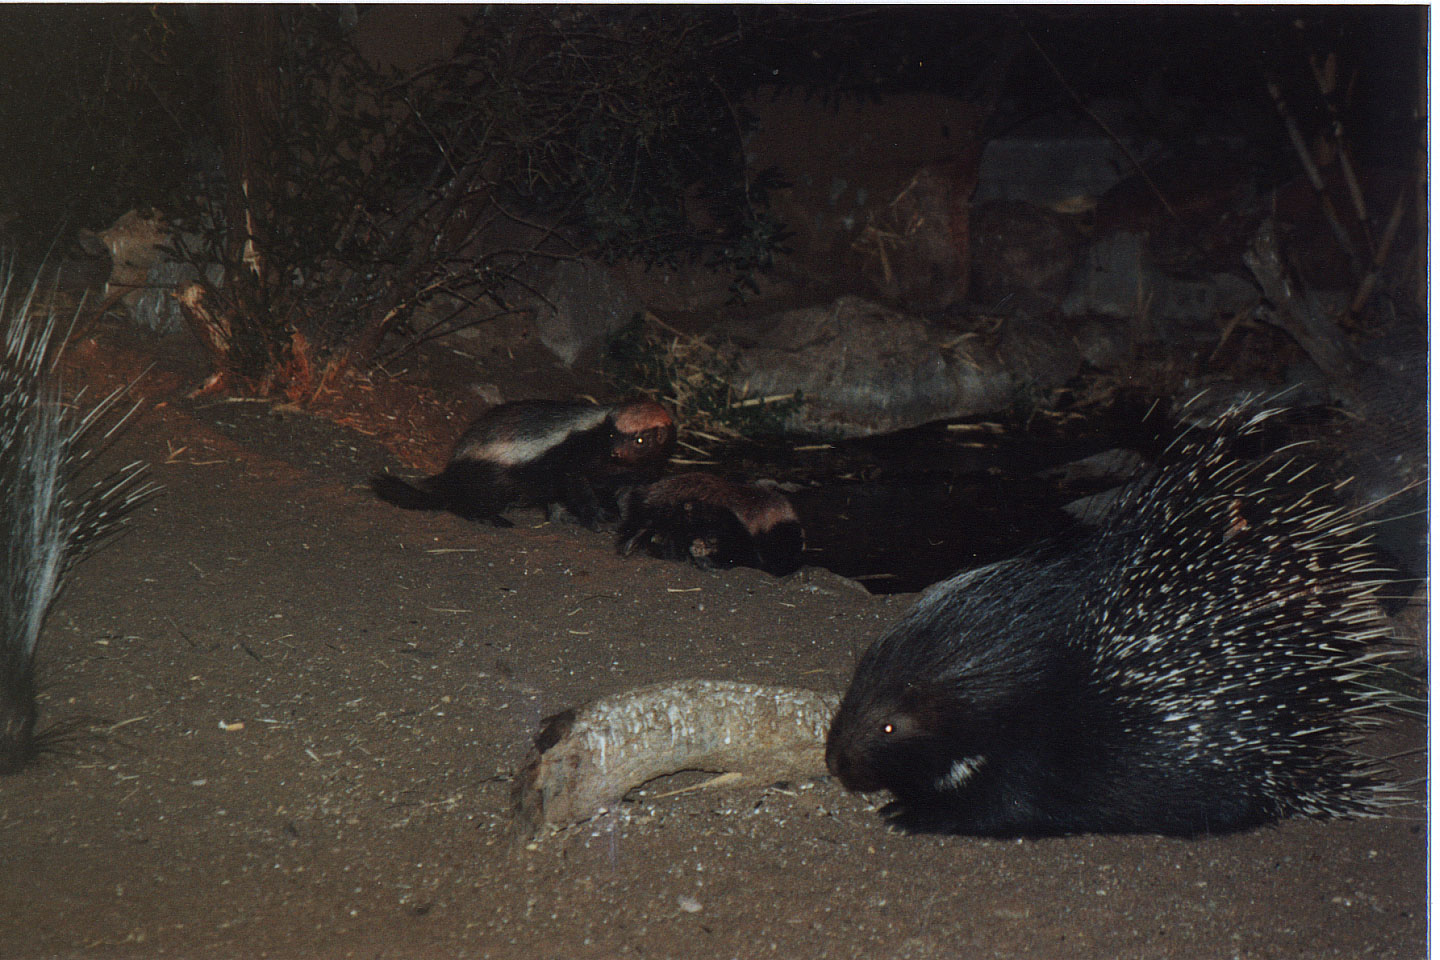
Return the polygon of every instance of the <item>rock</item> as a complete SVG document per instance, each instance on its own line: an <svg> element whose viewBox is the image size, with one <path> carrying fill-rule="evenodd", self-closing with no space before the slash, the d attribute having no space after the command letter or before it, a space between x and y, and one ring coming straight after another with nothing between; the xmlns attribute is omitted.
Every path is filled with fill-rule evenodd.
<svg viewBox="0 0 1440 960"><path fill-rule="evenodd" d="M143 292L148 271L158 262L165 258L162 248L171 242L171 229L159 212L154 210L144 211L132 210L125 213L106 229L95 233L110 254L112 268L105 292L107 297L122 290L132 291L123 296L126 306L132 308Z"/></svg>
<svg viewBox="0 0 1440 960"><path fill-rule="evenodd" d="M1123 120L1125 105L1117 101L1094 101L1090 105L1126 143L1130 156L1112 138L1096 133L1091 121L1059 115L1047 116L987 142L981 157L973 201L977 204L992 200L1023 200L1036 205L1058 210L1076 210L1094 207L1096 200L1122 180L1135 167L1131 156L1143 163L1154 157L1160 145Z"/></svg>
<svg viewBox="0 0 1440 960"><path fill-rule="evenodd" d="M663 267L648 265L638 261L622 261L613 268L632 296L643 302L648 309L659 314L691 314L721 310L733 297L732 278L703 264L683 262Z"/></svg>
<svg viewBox="0 0 1440 960"><path fill-rule="evenodd" d="M1051 210L1020 201L993 201L980 206L972 213L970 231L972 248L971 295L976 304L995 304L1017 295L1029 294L1049 304L1057 303L1066 293L1080 250L1080 237L1070 218Z"/></svg>
<svg viewBox="0 0 1440 960"><path fill-rule="evenodd" d="M1139 318L1153 322L1202 325L1218 341L1217 319L1249 309L1260 297L1255 284L1230 272L1218 272L1193 278L1172 275L1158 268L1150 255L1147 233L1119 231L1098 238L1085 252L1062 305L1062 313L1071 317L1095 315L1118 318Z"/></svg>
<svg viewBox="0 0 1440 960"><path fill-rule="evenodd" d="M184 329L184 322L174 293L200 279L200 271L192 264L175 260L168 248L177 241L176 231L158 210L133 210L124 214L105 230L89 235L87 241L99 240L110 254L111 270L105 289L105 297L122 294L121 301L136 323L159 334L170 334ZM225 276L220 264L209 264L204 271L211 287L218 287ZM198 237L181 234L181 238L192 251L202 246Z"/></svg>
<svg viewBox="0 0 1440 960"><path fill-rule="evenodd" d="M561 260L554 266L545 300L536 303L536 328L540 341L569 368L586 348L598 345L609 335L620 329L645 307L629 293L624 284L604 265L590 260Z"/></svg>
<svg viewBox="0 0 1440 960"><path fill-rule="evenodd" d="M865 225L852 244L852 250L861 255L861 276L867 289L890 301L901 303L917 309L939 309L964 299L969 285L969 230L965 191L969 183L960 167L953 164L919 169L892 199L865 211Z"/></svg>
<svg viewBox="0 0 1440 960"><path fill-rule="evenodd" d="M968 273L968 200L975 181L981 118L979 107L956 98L925 94L894 94L877 101L824 103L789 90L761 92L746 104L758 121L746 144L747 162L755 172L776 169L786 185L770 192L771 209L792 233L778 262L781 277L819 291L841 286L874 299L892 300L917 309L935 309L965 299Z"/></svg>
<svg viewBox="0 0 1440 960"><path fill-rule="evenodd" d="M715 330L732 344L728 352L751 396L802 392L804 402L789 424L793 429L851 435L887 432L942 419L981 415L1009 407L1021 391L1057 387L1080 370L1080 352L1072 337L1047 318L1035 318L1005 322L996 330L957 331L857 297L841 297L829 305L792 310L754 322L734 322Z"/></svg>
<svg viewBox="0 0 1440 960"><path fill-rule="evenodd" d="M472 236L457 256L486 262L495 272L494 296L504 309L466 307L463 303L443 296L418 307L415 326L423 330L443 321L444 334L463 350L487 349L500 342L518 343L532 337L557 357L566 368L573 366L582 353L603 343L606 337L632 320L646 305L632 290L621 273L596 260L577 255L578 243L560 224L538 217L532 221L497 216Z"/></svg>
<svg viewBox="0 0 1440 960"><path fill-rule="evenodd" d="M145 286L126 298L130 306L131 319L137 324L159 335L175 334L185 329L185 322L179 304L174 295L176 291L200 279L200 272L193 264L161 259L154 263L145 274ZM206 279L212 288L219 288L224 278L224 269L218 263L206 266Z"/></svg>
<svg viewBox="0 0 1440 960"><path fill-rule="evenodd" d="M74 242L56 264L56 282L60 291L77 298L87 295L103 299L102 293L112 273L113 267L108 245L98 236L92 232L80 228Z"/></svg>

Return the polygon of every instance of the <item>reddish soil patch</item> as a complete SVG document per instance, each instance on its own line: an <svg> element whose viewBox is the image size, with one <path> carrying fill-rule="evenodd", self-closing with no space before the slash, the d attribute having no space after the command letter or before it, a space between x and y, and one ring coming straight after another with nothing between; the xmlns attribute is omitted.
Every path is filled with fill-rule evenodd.
<svg viewBox="0 0 1440 960"><path fill-rule="evenodd" d="M868 803L830 782L654 797L531 848L512 844L508 783L541 717L595 696L658 680L697 676L839 689L860 650L908 606L908 598L877 599L826 573L808 570L782 581L746 569L717 576L646 558L616 558L605 535L524 516L513 530L394 510L371 498L364 478L376 467L442 459L470 398L438 386L353 381L320 402L325 415L267 405L182 399L203 373L185 348L102 329L72 353L77 377L104 357L107 379L127 380L158 357L139 387L150 403L109 457L147 457L167 491L136 514L129 533L80 567L50 619L41 645L45 719L84 721L63 752L4 783L0 815L0 956L415 957L1063 957L1152 958L1420 957L1426 949L1426 810L1417 804L1380 821L1295 823L1226 838L1084 837L1020 843L891 834ZM516 382L574 390L575 374L537 368L510 371ZM1397 748L1423 741L1418 724L1389 733Z"/></svg>

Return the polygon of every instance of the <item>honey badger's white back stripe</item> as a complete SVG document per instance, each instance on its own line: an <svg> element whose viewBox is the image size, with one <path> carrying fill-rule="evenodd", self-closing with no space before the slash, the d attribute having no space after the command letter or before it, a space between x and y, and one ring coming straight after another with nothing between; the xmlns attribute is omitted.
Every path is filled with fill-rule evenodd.
<svg viewBox="0 0 1440 960"><path fill-rule="evenodd" d="M512 424L485 424L494 432L486 437L463 438L453 459L483 461L502 466L511 466L532 462L564 441L573 434L597 426L609 415L611 407L594 406L589 408L529 409Z"/></svg>

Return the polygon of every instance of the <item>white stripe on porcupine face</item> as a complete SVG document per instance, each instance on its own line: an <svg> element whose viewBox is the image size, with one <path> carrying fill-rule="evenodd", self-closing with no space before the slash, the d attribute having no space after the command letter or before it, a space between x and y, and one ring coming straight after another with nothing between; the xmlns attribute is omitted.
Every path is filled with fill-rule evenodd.
<svg viewBox="0 0 1440 960"><path fill-rule="evenodd" d="M984 756L964 758L954 761L947 773L936 779L935 788L942 791L952 791L957 790L972 777L975 773L987 761Z"/></svg>

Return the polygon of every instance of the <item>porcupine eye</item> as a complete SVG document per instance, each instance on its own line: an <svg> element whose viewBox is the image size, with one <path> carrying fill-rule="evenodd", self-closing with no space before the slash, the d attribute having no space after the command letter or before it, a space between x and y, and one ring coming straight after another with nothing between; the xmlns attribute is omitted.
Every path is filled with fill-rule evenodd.
<svg viewBox="0 0 1440 960"><path fill-rule="evenodd" d="M914 736L918 731L918 725L913 717L907 714L897 713L884 718L879 725L879 733L886 740L902 740Z"/></svg>

